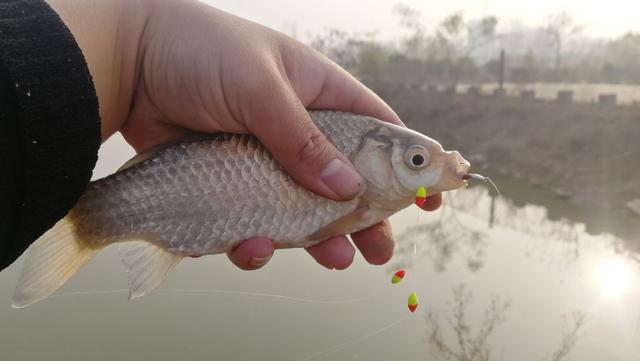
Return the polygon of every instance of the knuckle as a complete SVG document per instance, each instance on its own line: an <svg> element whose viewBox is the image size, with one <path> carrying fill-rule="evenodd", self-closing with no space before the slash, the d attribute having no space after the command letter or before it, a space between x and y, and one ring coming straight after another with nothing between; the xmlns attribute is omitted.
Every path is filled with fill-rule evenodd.
<svg viewBox="0 0 640 361"><path fill-rule="evenodd" d="M268 70L246 81L248 88L245 95L258 102L274 97L281 86L281 80L275 73L270 70Z"/></svg>
<svg viewBox="0 0 640 361"><path fill-rule="evenodd" d="M318 131L311 131L303 137L303 140L299 146L296 153L297 157L296 159L298 162L311 163L315 163L320 161L326 153L328 149L327 145L327 141L323 134Z"/></svg>

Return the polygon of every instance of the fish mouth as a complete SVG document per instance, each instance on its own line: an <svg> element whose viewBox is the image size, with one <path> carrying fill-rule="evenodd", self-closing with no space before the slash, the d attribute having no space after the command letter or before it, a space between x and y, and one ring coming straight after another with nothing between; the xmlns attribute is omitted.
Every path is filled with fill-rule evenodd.
<svg viewBox="0 0 640 361"><path fill-rule="evenodd" d="M468 185L470 165L470 162L463 158L458 151L447 151L444 156L443 173L440 184L442 188L442 191L457 189Z"/></svg>
<svg viewBox="0 0 640 361"><path fill-rule="evenodd" d="M466 173L461 177L462 181L465 185L466 187L469 183L469 179L470 181L471 179L470 173Z"/></svg>

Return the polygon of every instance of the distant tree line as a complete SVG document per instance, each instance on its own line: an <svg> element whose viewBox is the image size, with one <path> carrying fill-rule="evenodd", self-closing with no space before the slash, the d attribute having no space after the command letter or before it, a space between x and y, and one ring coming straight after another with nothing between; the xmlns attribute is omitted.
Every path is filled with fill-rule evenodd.
<svg viewBox="0 0 640 361"><path fill-rule="evenodd" d="M431 83L448 84L490 82L497 81L499 73L499 50L505 50L507 57L505 72L506 81L526 83L535 82L575 82L640 84L640 34L629 33L613 39L595 39L582 36L584 26L577 24L569 14L562 12L548 15L537 28L511 21L507 30L496 16L467 19L462 12L454 12L437 24L427 24L419 11L404 4L394 6L394 14L407 35L393 42L379 40L374 32L362 34L352 34L336 29L330 29L311 38L311 45L354 73L365 81L395 83Z"/></svg>

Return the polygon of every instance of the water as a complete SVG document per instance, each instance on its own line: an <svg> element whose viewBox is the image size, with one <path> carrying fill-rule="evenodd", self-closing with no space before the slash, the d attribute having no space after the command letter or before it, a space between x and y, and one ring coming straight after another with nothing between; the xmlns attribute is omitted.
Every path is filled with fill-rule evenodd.
<svg viewBox="0 0 640 361"><path fill-rule="evenodd" d="M398 242L396 257L382 268L368 265L359 257L348 271L327 271L300 250L279 251L266 268L252 273L236 269L223 255L184 260L159 292L135 301L126 300L126 277L114 248L108 248L59 291L58 295L21 311L9 308L11 293L19 272L20 261L0 274L0 338L0 360L338 360L436 360L448 348L457 353L460 339L474 339L486 316L497 321L487 338L476 342L480 349L489 351L489 360L550 360L564 339L572 360L640 360L640 258L636 252L638 240L605 233L588 234L594 228L566 217L577 214L569 204L539 196L539 192L507 180L495 179L504 195L499 200L484 185L458 191L445 199L446 206L436 213L419 213L413 206L391 219ZM112 171L129 154L113 144L104 149L98 175ZM415 315L407 311L407 296L414 290L421 299ZM390 277L399 266L408 270L402 283L391 286ZM454 307L456 288L462 307ZM458 326L458 335L447 322L447 318ZM69 294L93 290L114 292ZM574 344L571 331L579 324Z"/></svg>

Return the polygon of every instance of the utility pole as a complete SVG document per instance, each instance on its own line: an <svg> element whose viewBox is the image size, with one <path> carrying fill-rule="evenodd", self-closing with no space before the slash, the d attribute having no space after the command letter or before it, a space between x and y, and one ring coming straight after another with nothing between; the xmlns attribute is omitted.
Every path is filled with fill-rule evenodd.
<svg viewBox="0 0 640 361"><path fill-rule="evenodd" d="M499 89L503 89L505 70L505 53L504 49L501 49L500 54L499 73Z"/></svg>

